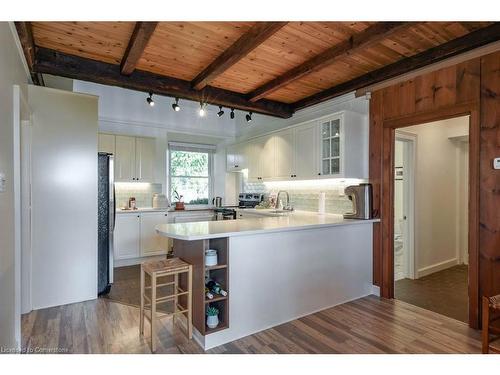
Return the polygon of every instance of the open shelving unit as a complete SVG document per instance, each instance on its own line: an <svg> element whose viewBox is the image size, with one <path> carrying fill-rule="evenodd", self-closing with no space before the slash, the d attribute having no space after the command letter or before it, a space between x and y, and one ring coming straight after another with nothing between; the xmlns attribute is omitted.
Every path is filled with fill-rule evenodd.
<svg viewBox="0 0 500 375"><path fill-rule="evenodd" d="M203 335L205 335L220 331L229 327L229 299L230 295L229 284L229 242L228 238L219 238L215 239L191 241L174 240L174 256L179 257L193 265L193 312L192 314L194 327ZM215 295L213 299L206 298L205 293L205 274L221 285L223 289L227 291L228 296ZM215 306L219 311L219 325L212 329L206 326L206 309L210 306ZM206 266L204 253L208 249L213 249L217 250L218 260L218 264L214 266ZM179 282L181 286L188 281L181 278Z"/></svg>

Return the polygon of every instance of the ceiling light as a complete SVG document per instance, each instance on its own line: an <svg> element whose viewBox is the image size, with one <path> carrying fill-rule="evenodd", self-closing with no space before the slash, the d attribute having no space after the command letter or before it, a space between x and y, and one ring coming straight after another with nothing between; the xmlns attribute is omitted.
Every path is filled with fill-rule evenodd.
<svg viewBox="0 0 500 375"><path fill-rule="evenodd" d="M175 98L175 103L173 104L172 105L173 110L177 112L180 111L181 108L180 107L178 104L179 98Z"/></svg>
<svg viewBox="0 0 500 375"><path fill-rule="evenodd" d="M224 113L223 109L222 111L222 106L219 106L219 110L220 109L218 113L217 114L218 117L221 117Z"/></svg>
<svg viewBox="0 0 500 375"><path fill-rule="evenodd" d="M234 113L234 109L232 108L231 107L230 118L233 119L234 119L235 115Z"/></svg>
<svg viewBox="0 0 500 375"><path fill-rule="evenodd" d="M200 102L199 116L202 117L204 117L206 113L206 111L203 103Z"/></svg>
<svg viewBox="0 0 500 375"><path fill-rule="evenodd" d="M251 122L252 120L252 112L249 112L245 117L247 122Z"/></svg>
<svg viewBox="0 0 500 375"><path fill-rule="evenodd" d="M152 97L153 95L152 91L151 93L150 91L149 96L146 100L148 104L152 107L156 104L155 103Z"/></svg>

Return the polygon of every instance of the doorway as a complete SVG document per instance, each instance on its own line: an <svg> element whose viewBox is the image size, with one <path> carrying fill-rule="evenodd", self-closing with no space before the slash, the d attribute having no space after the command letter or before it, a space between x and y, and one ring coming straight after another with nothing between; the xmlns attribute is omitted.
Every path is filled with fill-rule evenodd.
<svg viewBox="0 0 500 375"><path fill-rule="evenodd" d="M409 303L468 323L468 215L469 115L445 120L411 126L395 132L394 147L394 213L394 297Z"/></svg>

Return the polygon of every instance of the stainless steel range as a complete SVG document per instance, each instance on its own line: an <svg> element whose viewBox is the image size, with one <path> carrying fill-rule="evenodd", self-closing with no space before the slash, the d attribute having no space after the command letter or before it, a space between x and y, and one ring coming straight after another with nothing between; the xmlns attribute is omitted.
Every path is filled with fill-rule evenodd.
<svg viewBox="0 0 500 375"><path fill-rule="evenodd" d="M238 206L224 206L215 208L214 212L215 214L215 220L233 220L238 218L237 210L256 207L258 204L264 200L264 194L258 193L240 193Z"/></svg>
<svg viewBox="0 0 500 375"><path fill-rule="evenodd" d="M258 193L240 193L239 196L239 208L253 208L258 205L258 204L264 200L264 194Z"/></svg>

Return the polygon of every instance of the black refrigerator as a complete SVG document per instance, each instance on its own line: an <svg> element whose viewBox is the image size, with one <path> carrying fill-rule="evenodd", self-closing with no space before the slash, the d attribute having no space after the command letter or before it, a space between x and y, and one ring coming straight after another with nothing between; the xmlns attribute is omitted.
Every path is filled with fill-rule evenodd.
<svg viewBox="0 0 500 375"><path fill-rule="evenodd" d="M98 157L98 295L106 294L110 291L113 280L113 233L115 225L115 213L114 172L114 160L112 154L98 152Z"/></svg>

